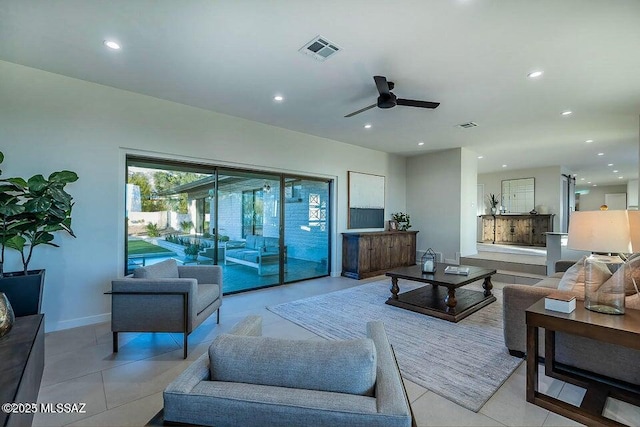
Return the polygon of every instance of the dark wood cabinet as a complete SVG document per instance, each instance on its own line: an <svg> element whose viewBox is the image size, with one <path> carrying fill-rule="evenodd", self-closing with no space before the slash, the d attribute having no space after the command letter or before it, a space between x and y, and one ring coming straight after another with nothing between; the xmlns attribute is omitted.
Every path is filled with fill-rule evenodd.
<svg viewBox="0 0 640 427"><path fill-rule="evenodd" d="M17 317L13 327L7 335L0 340L0 402L4 404L8 402L21 403L36 403L44 367L44 325L43 314ZM0 426L30 426L34 413L13 413L9 414L0 410Z"/></svg>
<svg viewBox="0 0 640 427"><path fill-rule="evenodd" d="M402 266L414 265L416 261L416 236L418 231L391 231L383 232L343 233L342 258L342 276L359 279L380 275L390 269Z"/></svg>
<svg viewBox="0 0 640 427"><path fill-rule="evenodd" d="M491 243L542 246L546 245L546 232L553 232L553 215L534 215L527 214L523 215L482 215L482 241Z"/></svg>

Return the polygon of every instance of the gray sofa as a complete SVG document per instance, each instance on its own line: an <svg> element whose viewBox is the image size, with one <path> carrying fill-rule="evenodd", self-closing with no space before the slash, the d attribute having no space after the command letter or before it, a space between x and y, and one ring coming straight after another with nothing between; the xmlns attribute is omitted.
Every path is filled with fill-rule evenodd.
<svg viewBox="0 0 640 427"><path fill-rule="evenodd" d="M209 350L177 377L164 391L164 421L212 426L316 426L407 427L412 425L413 417L401 377L382 322L370 322L367 326L367 339L343 341L289 340L261 337L262 324L260 316L250 316L237 325L230 333L217 336Z"/></svg>
<svg viewBox="0 0 640 427"><path fill-rule="evenodd" d="M556 337L556 361L571 369L576 368L636 385L640 385L640 351L634 350L573 335L557 332ZM557 261L556 272L535 285L506 285L503 290L503 323L505 344L512 355L522 357L526 351L526 329L525 312L528 307L553 292L558 292L558 287L567 289L567 285L580 275L579 266L576 261ZM578 277L577 285L570 290L560 290L576 296L578 305L584 303L584 288ZM625 302L626 310L640 309L640 299L637 295L628 293ZM544 335L539 336L540 348L539 356L544 357Z"/></svg>
<svg viewBox="0 0 640 427"><path fill-rule="evenodd" d="M112 281L112 306L111 327L113 335L113 351L118 352L118 332L182 332L184 336L184 358L186 359L188 351L188 335L199 325L214 312L217 311L217 320L219 324L223 282L221 266L178 266L174 258L151 265L135 269L133 274L121 279Z"/></svg>
<svg viewBox="0 0 640 427"><path fill-rule="evenodd" d="M231 262L257 268L259 276L264 274L268 271L263 268L268 265L277 266L279 262L279 253L280 247L279 238L275 237L266 237L254 235L247 235L245 241L227 241L224 246L224 264L226 265ZM277 269L268 270L277 273ZM285 261L286 259L286 246L285 248Z"/></svg>

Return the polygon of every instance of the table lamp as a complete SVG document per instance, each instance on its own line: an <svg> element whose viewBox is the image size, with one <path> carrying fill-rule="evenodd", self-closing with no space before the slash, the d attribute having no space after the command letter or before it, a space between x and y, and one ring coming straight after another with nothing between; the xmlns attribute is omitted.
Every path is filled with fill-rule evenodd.
<svg viewBox="0 0 640 427"><path fill-rule="evenodd" d="M593 311L610 314L624 314L625 289L624 284L624 274L613 274L620 268L624 268L624 262L617 254L622 253L626 254L632 252L631 231L628 210L602 210L600 211L575 211L570 218L569 232L567 246L572 249L589 251L593 253L585 259L585 308Z"/></svg>

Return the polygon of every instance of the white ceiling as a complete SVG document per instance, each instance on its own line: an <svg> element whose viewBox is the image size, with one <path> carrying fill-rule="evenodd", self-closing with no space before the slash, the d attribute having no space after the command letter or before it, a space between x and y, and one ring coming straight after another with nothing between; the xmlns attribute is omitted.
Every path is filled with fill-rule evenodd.
<svg viewBox="0 0 640 427"><path fill-rule="evenodd" d="M640 0L417 0L413 1L337 0L314 1L302 0L1 0L0 5L0 59L127 90L369 148L408 156L454 147L466 147L485 157L479 160L479 172L559 165L588 180L599 185L623 183L638 176L640 93ZM383 75L397 84L394 91L397 97L442 102L436 110L399 106L386 110L375 108L348 119L342 116L375 102L377 94L372 75ZM318 34L341 46L342 51L322 63L297 51ZM114 39L123 46L119 52L103 47L104 39ZM455 125L474 120L480 126L462 130ZM527 79L529 71L544 69L543 78ZM283 94L285 102L273 102L274 94ZM571 117L560 116L563 110L573 110Z"/></svg>

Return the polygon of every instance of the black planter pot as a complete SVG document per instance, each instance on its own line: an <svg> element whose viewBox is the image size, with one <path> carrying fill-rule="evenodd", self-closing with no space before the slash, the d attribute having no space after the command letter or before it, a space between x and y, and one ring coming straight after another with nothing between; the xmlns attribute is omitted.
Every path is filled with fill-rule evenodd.
<svg viewBox="0 0 640 427"><path fill-rule="evenodd" d="M18 272L4 273L4 275L0 280L0 292L5 293L14 311L15 317L37 314L41 314L41 305L43 288L44 284L45 270L30 270L26 276L23 272Z"/></svg>

